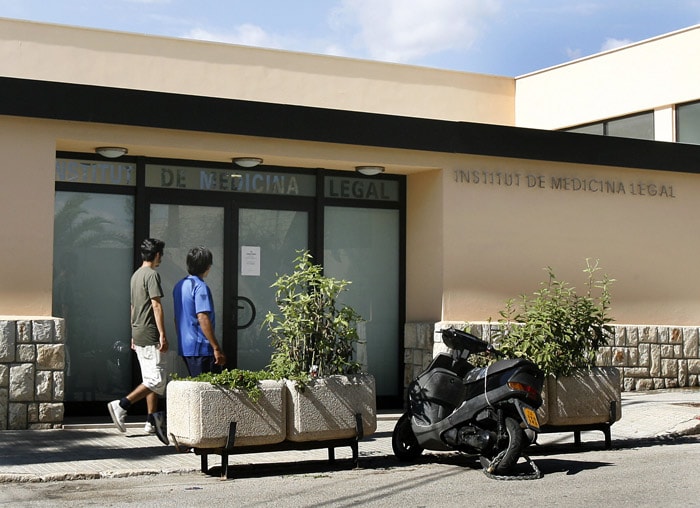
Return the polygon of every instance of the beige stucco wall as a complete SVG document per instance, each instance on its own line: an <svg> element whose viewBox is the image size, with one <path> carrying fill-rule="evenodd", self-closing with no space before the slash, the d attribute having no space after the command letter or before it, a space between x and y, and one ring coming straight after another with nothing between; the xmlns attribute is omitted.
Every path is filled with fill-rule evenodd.
<svg viewBox="0 0 700 508"><path fill-rule="evenodd" d="M550 265L559 278L569 281L581 289L586 258L599 259L604 271L617 280L613 286L613 316L618 323L692 325L700 321L700 293L697 289L700 271L697 261L700 239L689 226L698 214L699 175L621 169L560 163L465 156L447 166L442 178L444 202L442 259L443 267L443 320L474 320L497 319L506 299L534 291L547 275L543 268ZM558 190L551 188L552 178L569 177L570 185L593 180L593 190ZM476 171L480 181L456 182L454 170ZM613 182L617 189L624 188L626 193L597 192L600 180ZM639 195L639 185L644 186L644 195Z"/></svg>
<svg viewBox="0 0 700 508"><path fill-rule="evenodd" d="M621 48L516 78L516 105L515 114L517 126L547 129L557 129L664 107L679 103L696 100L700 97L697 84L700 80L700 67L697 63L700 44L700 24L690 28Z"/></svg>
<svg viewBox="0 0 700 508"><path fill-rule="evenodd" d="M407 321L422 322L434 322L439 320L442 313L442 292L443 250L446 237L442 227L443 215L443 190L441 170L432 170L410 175L407 179L406 218L407 225L406 254L406 307ZM451 234L447 238L451 242Z"/></svg>
<svg viewBox="0 0 700 508"><path fill-rule="evenodd" d="M197 41L17 21L0 18L0 62L4 76L228 98L420 117L513 125L515 79L410 66Z"/></svg>
<svg viewBox="0 0 700 508"><path fill-rule="evenodd" d="M2 235L2 246L0 250L0 278L3 288L0 292L0 315L51 316L52 280L54 176L55 142L51 132L41 126L40 122L17 118L0 117L0 153L2 157L0 195L0 220Z"/></svg>

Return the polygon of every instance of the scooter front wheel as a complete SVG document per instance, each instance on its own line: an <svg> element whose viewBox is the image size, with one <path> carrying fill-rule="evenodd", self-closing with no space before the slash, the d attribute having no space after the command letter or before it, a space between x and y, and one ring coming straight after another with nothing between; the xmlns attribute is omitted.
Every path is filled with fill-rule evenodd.
<svg viewBox="0 0 700 508"><path fill-rule="evenodd" d="M392 436L392 446L394 454L399 460L406 461L414 460L421 455L424 449L419 445L415 435L411 427L411 420L410 413L406 412L400 417L395 426Z"/></svg>
<svg viewBox="0 0 700 508"><path fill-rule="evenodd" d="M507 435L507 443L505 439L500 442L498 447L497 445L490 454L481 456L480 459L482 467L488 470L492 463L495 457L504 452L495 469L490 473L503 475L506 474L514 467L527 443L523 430L515 419L506 416L505 421L505 427Z"/></svg>

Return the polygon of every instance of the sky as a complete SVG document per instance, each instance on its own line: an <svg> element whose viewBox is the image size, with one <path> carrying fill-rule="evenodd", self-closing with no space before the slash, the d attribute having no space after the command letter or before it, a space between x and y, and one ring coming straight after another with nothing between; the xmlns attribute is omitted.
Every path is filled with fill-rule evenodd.
<svg viewBox="0 0 700 508"><path fill-rule="evenodd" d="M700 24L700 0L0 0L0 17L170 37L194 39L414 65L459 71L515 77L604 51Z"/></svg>

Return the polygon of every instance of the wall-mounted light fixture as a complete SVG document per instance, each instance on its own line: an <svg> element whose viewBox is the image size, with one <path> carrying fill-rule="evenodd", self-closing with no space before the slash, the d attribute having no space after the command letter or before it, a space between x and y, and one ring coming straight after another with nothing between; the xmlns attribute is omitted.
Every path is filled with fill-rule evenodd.
<svg viewBox="0 0 700 508"><path fill-rule="evenodd" d="M117 158L122 156L128 153L128 149L123 147L97 147L95 150L96 153L104 157L109 158Z"/></svg>
<svg viewBox="0 0 700 508"><path fill-rule="evenodd" d="M260 165L263 161L263 158L249 157L239 157L231 159L233 162L241 167L250 168Z"/></svg>
<svg viewBox="0 0 700 508"><path fill-rule="evenodd" d="M386 169L382 166L355 166L355 170L360 173L367 176L372 176L383 173Z"/></svg>

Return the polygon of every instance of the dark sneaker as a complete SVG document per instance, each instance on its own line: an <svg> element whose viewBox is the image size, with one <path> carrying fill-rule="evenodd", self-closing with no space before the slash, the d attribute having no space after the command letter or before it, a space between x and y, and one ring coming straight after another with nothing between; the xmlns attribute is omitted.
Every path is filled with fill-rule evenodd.
<svg viewBox="0 0 700 508"><path fill-rule="evenodd" d="M114 423L121 432L126 432L125 420L127 413L127 411L121 407L118 400L115 400L107 404L108 409L111 417Z"/></svg>
<svg viewBox="0 0 700 508"><path fill-rule="evenodd" d="M153 414L155 433L159 440L165 445L169 445L169 440L167 436L167 430L165 414L162 410Z"/></svg>

